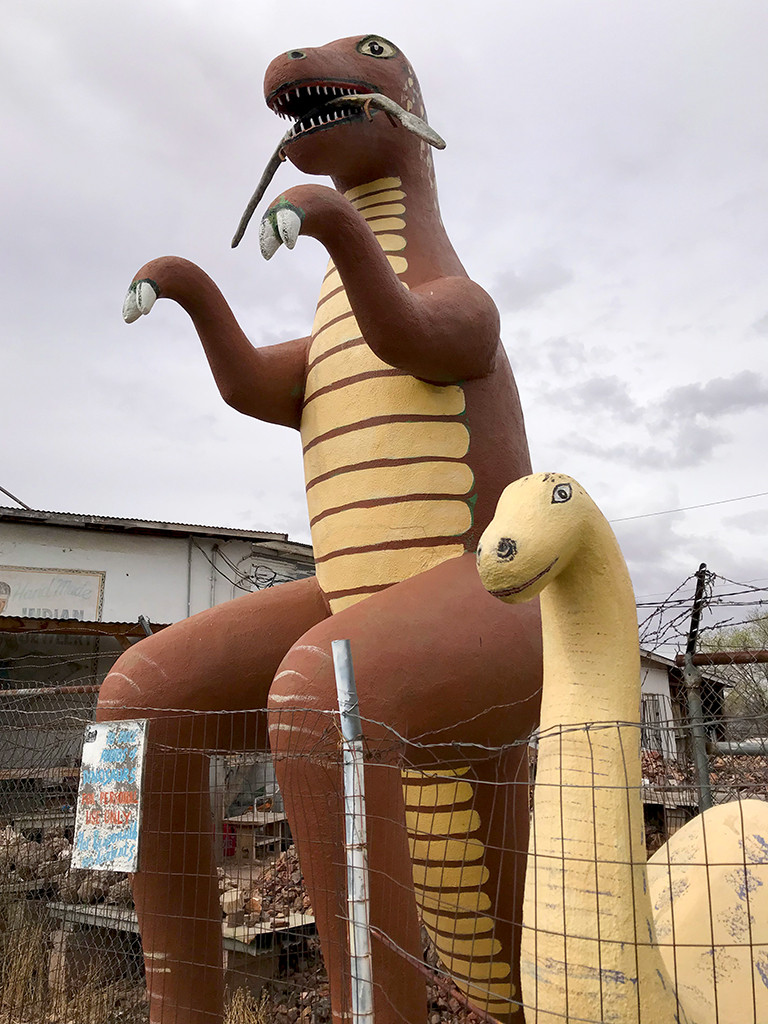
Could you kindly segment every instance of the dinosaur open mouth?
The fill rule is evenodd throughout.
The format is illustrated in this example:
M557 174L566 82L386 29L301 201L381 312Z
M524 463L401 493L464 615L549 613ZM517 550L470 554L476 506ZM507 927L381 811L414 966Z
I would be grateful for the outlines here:
M267 105L281 117L292 119L294 123L285 141L289 142L302 135L342 123L365 118L365 113L359 102L346 106L343 101L344 96L373 95L376 91L373 86L363 82L304 80L283 85L267 98Z
M402 108L392 99L378 92L370 84L361 82L304 80L284 84L267 97L267 105L279 115L294 119L294 123L275 149L241 218L231 244L233 248L239 244L251 218L280 165L287 158L283 148L299 137L345 123L373 117L371 110L382 110L395 128L399 125L437 149L445 149L445 142L422 118Z

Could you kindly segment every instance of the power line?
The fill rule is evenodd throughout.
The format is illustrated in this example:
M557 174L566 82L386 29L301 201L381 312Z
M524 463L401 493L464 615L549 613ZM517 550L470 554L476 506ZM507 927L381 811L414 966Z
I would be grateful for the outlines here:
M612 523L616 523L687 511L692 510L761 497L768 496L768 491L726 499L684 507L623 517L609 520Z

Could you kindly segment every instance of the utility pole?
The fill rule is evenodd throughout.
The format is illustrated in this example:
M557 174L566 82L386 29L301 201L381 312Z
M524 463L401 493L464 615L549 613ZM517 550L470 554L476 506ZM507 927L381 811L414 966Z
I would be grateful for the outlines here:
M709 763L707 751L707 737L705 732L702 699L702 675L698 666L694 663L706 576L706 564L702 562L696 574L696 586L684 661L683 679L687 694L688 714L691 730L691 744L699 794L699 809L701 813L713 805L709 776Z

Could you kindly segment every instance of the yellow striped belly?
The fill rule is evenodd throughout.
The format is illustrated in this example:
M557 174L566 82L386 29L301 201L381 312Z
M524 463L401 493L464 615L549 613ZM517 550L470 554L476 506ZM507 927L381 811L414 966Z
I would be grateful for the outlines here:
M318 581L335 612L387 586L410 577L464 551L462 539L472 525L473 473L465 461L470 439L465 420L465 399L462 387L430 385L382 362L364 341L335 267L332 262L322 284L310 345L301 428L310 521ZM346 195L368 221L395 272L401 276L407 269L405 196L396 177L353 189Z
M474 788L465 777L469 769L410 770L402 772L407 829L411 853L414 889L422 920L443 965L458 988L476 1004L496 1017L519 1013L519 1006L514 1002L517 992L511 977L511 965L502 955L502 944L495 936L495 924L490 914L491 900L484 888L487 883L494 884L484 863L485 847L476 834L482 825L478 812L472 808Z

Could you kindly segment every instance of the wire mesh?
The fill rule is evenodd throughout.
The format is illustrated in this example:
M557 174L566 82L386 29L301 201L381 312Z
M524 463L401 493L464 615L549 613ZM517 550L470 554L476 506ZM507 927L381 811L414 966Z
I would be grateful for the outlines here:
M456 722L453 741L434 744L364 718L374 944L385 970L373 973L383 1017L399 1018L390 1001L392 972L414 972L424 990L424 1019L433 1024L503 1020L610 1020L617 994L615 950L627 945L638 977L657 952L685 1006L696 961L709 958L709 1018L719 1024L764 1024L768 1017L768 909L760 902L768 888L768 842L755 840L746 800L768 804L768 754L710 754L709 769L716 810L738 808L733 845L721 851L724 825L709 814L700 817L684 696L673 687L669 698L646 694L637 723L589 723L497 747L461 741L467 723ZM211 967L221 970L228 1024L275 1020L286 1024L331 1022L331 987L341 1012L348 1012L349 965L330 980L324 965L316 923L342 948L346 942L345 866L341 833L341 761L337 716L314 708L272 708L268 735L265 708L232 715L176 710L153 733L142 844L162 866L152 884L123 874L81 870L70 866L83 731L94 718L98 686L122 649L108 638L17 635L0 640L0 1022L147 1022L166 984L163 918L170 916L185 940L181 952L201 980L172 1019L187 1020ZM712 699L708 705L708 736L725 739L768 736L765 715L729 715L728 702ZM562 1005L534 1010L550 964L563 981ZM702 825L679 855L673 838L697 818ZM125 708L125 717L158 719L155 708ZM654 931L649 935L641 904L647 884ZM696 927L691 926L687 892L696 894ZM518 988L519 941L523 936L523 988ZM419 932L409 931L410 905L417 907ZM733 1018L733 976L739 983L738 1018ZM637 1000L634 1020L654 1024ZM619 906L629 933L615 932ZM610 775L600 768L607 751L614 760ZM403 849L410 855L406 875L397 861ZM537 888L524 897L525 869ZM145 900L141 926L133 901ZM577 1009L585 985L589 1010ZM309 862L328 866L321 879ZM646 856L658 858L646 877ZM292 836L288 815L302 831ZM380 797L398 791L399 803Z

